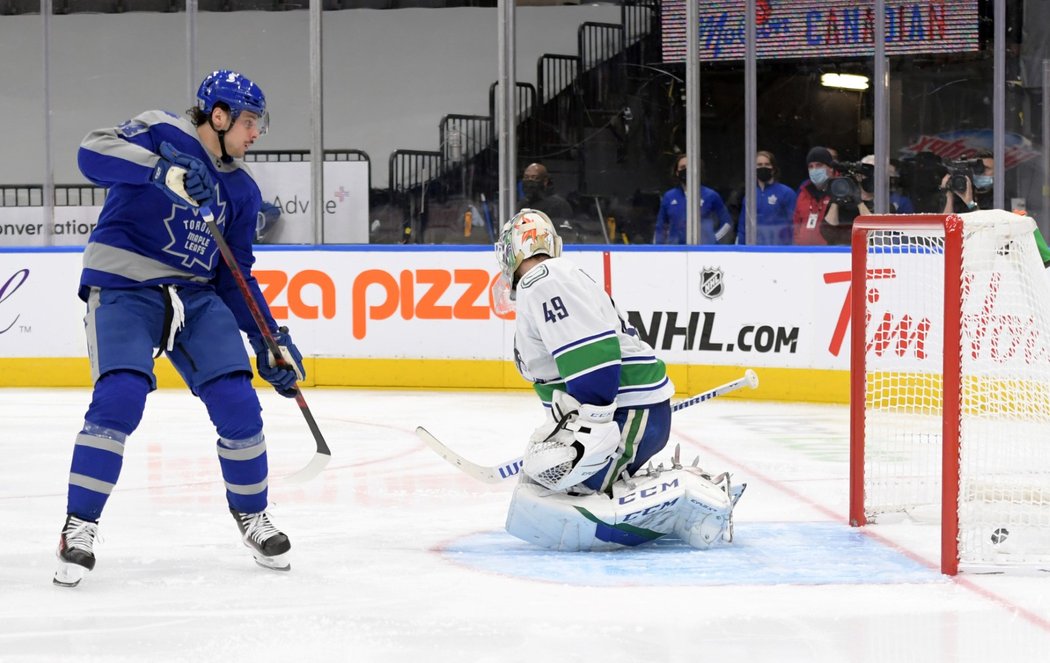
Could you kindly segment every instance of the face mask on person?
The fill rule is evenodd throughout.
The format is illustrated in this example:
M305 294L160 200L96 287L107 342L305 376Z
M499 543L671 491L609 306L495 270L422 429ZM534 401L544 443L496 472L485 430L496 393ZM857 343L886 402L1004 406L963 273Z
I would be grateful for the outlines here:
M759 167L755 169L758 181L765 183L770 182L773 178L773 169L770 167Z
M684 185L687 180L687 169L682 169L677 171L677 176L680 182Z
M866 177L861 179L859 184L862 190L867 193L874 193L874 181L871 177Z
M522 185L523 191L526 197L532 199L539 198L542 194L545 188L542 182L535 180L523 180Z
M992 188L994 181L993 176L983 175L975 175L972 180L972 183L975 189L979 191L987 191Z
M819 187L825 183L829 178L827 170L821 167L822 168L812 168L808 170L809 178L814 185Z

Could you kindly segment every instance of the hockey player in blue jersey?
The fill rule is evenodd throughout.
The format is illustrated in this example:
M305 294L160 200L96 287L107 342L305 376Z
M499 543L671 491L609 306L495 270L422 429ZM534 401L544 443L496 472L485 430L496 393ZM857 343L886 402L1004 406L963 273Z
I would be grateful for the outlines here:
M732 510L744 486L731 486L727 472L714 477L697 467L684 467L674 459L669 467L647 468L647 464L669 441L672 408L669 400L675 389L655 352L622 317L609 296L584 272L561 255L562 242L551 220L540 210L524 209L505 224L495 247L502 274L493 293L498 306L515 309L514 357L520 374L532 384L549 412L545 421L533 432L523 459L522 478L512 497L506 525L508 532L526 541L563 551L605 550L642 544L670 534L693 546L704 549L718 540L732 540Z
M256 355L257 372L285 397L296 397L296 381L304 378L301 355L284 327L278 328L250 270L254 260L252 246L261 200L259 189L240 159L267 129L266 97L257 85L239 73L222 69L206 77L199 87L196 106L183 117L160 111L148 111L116 127L91 131L80 145L77 162L87 179L109 190L99 221L85 248L79 294L87 304L85 324L94 389L82 429L76 437L68 485L67 518L60 536L55 584L74 587L95 564L93 546L101 513L117 481L127 440L140 423L148 393L156 388L153 359L164 351L192 392L203 402L218 434L217 452L229 507L245 543L261 566L287 571L290 540L273 525L266 512L268 471L260 404L251 382L252 370L240 332L245 332ZM210 207L287 362L278 367L201 215L201 207Z

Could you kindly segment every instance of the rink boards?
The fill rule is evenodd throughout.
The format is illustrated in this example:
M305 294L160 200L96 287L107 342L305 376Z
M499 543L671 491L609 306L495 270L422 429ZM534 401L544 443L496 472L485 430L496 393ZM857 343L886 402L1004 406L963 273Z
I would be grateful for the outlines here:
M681 247L630 246L626 247L567 247L566 254L611 293L626 319L666 362L680 394L693 393L740 376L744 368L754 368L762 379L760 388L743 396L779 400L848 402L849 253L844 249ZM489 287L499 272L488 246L356 246L258 247L254 273L279 323L288 325L307 362L308 386L467 388L527 388L513 366L513 315L501 316L494 309ZM83 330L84 305L76 296L82 253L80 248L3 249L0 267L0 386L86 386L89 381ZM161 387L182 384L163 358L156 367Z

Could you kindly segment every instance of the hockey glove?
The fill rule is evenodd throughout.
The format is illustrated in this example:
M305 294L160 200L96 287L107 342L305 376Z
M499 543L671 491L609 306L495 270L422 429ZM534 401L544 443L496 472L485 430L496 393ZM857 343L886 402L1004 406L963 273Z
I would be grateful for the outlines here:
M213 201L215 185L208 166L198 158L178 152L170 143L165 142L160 145L161 157L155 166L150 180L177 204L187 204L193 207L209 206Z
M616 404L601 406L589 404L582 405L566 392L556 391L552 399L552 414L558 423L545 440L535 440L540 430L535 431L524 459L523 469L526 474L547 488L557 491L565 491L581 483L600 471L618 454L620 445L620 430L614 419Z
M281 352L281 360L277 361L262 337L253 337L248 340L256 354L256 365L259 376L271 384L280 395L290 398L294 398L298 392L296 382L305 379L305 370L303 366L301 353L292 341L287 327L280 327L273 336Z
M256 235L256 241L261 241L265 235L281 217L282 211L281 207L263 200L257 216Z

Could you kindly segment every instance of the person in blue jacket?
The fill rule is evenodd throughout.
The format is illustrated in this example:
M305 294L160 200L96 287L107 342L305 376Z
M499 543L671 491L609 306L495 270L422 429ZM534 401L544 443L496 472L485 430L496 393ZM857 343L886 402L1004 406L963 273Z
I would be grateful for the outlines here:
M228 504L245 544L260 565L279 570L288 570L289 537L276 529L266 514L268 470L260 403L251 382L252 372L241 331L255 350L259 374L284 396L295 397L303 372L301 355L284 327L278 328L250 270L254 260L252 247L261 201L260 191L241 159L267 128L266 100L261 88L238 72L219 70L206 77L198 89L197 106L181 116L162 111L147 111L120 125L89 132L77 152L80 170L94 184L108 189L106 201L84 251L79 295L86 303L85 327L93 384L92 399L74 446L68 483L66 520L60 535L55 585L74 586L95 566L94 544L100 516L120 474L127 439L140 423L148 393L155 389L154 358L164 351L191 391L204 403L218 436L216 447ZM201 208L210 210L285 361L278 367L233 274L222 259ZM156 536L183 536L184 526L158 518Z
M687 209L685 191L687 155L681 154L674 159L675 166L671 173L680 183L664 193L654 227L654 244L686 244ZM699 244L732 243L733 230L731 217L720 195L709 187L699 186L701 200ZM704 164L701 160L701 171Z
M757 180L755 204L756 220L756 235L754 244L763 245L791 245L793 241L793 230L792 221L797 195L793 189L779 182L780 173L774 154L768 151L763 150L756 153L756 174ZM748 244L745 194L737 226L737 244Z

